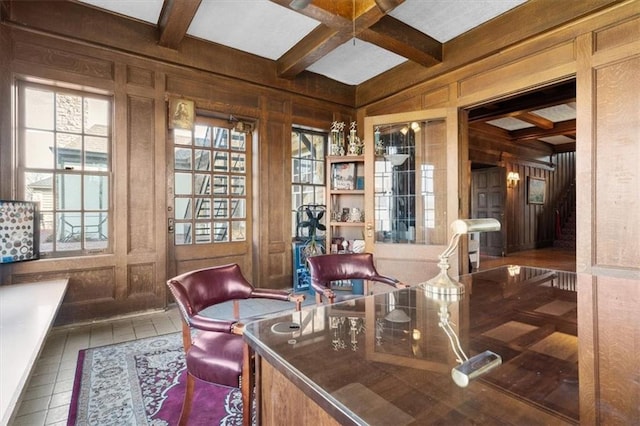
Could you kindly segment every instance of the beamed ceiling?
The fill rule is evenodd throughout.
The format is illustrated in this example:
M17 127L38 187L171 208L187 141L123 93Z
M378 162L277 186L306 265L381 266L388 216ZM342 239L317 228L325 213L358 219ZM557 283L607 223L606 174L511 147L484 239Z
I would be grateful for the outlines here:
M410 67L428 69L455 57L452 61L462 63L480 58L499 46L505 47L531 20L530 14L548 11L547 22L561 14L554 0L79 0L83 4L157 26L157 44L176 51L187 36L274 60L279 79L296 79L301 73L315 73L348 85L384 84L385 78L396 70L404 72ZM508 138L517 143L545 143L555 151L575 150L575 83L567 83L482 106L470 111L471 130ZM610 2L606 0L589 0L592 4L583 4L557 20L559 24ZM462 47L485 40L486 52L458 52ZM528 30L530 35L551 27L553 23L537 24L537 28Z

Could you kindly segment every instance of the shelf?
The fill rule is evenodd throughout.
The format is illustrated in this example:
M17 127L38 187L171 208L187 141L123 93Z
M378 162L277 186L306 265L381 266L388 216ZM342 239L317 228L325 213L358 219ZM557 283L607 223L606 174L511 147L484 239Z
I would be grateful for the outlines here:
M364 195L364 190L340 190L330 189L329 192L330 194L341 195Z
M357 162L364 162L364 157L363 155L357 156L352 156L346 155L344 156L328 156L326 157L326 161L332 163Z

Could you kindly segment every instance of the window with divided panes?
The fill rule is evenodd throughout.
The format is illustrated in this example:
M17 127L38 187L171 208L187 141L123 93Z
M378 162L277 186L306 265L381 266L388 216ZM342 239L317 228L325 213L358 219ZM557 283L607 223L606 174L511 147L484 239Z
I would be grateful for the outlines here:
M174 216L175 220L174 235L176 245L183 245L245 241L247 236L247 134L227 128L205 123L197 123L193 130L174 129Z

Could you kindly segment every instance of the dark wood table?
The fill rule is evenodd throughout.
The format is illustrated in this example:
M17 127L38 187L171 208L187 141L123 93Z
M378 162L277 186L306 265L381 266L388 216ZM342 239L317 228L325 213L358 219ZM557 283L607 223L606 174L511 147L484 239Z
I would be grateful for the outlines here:
M575 424L579 423L577 321L575 274L536 268L508 266L459 277L467 290L459 300L439 300L429 296L421 286L366 297L333 305L307 308L301 312L279 315L246 325L245 338L257 355L257 375L260 424L369 424L373 425L476 424ZM501 364L462 387L453 382L451 371L459 362L452 347L457 336L465 356L471 357L489 349L503 358ZM445 331L443 320L451 326L451 340Z

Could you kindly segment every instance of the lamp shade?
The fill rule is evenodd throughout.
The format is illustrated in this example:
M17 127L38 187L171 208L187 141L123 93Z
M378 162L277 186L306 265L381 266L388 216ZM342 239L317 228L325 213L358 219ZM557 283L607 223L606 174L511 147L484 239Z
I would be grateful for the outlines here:
M459 219L454 221L451 225L451 229L454 234L466 234L470 232L484 232L499 231L501 228L500 222L493 218L481 218L479 219Z

